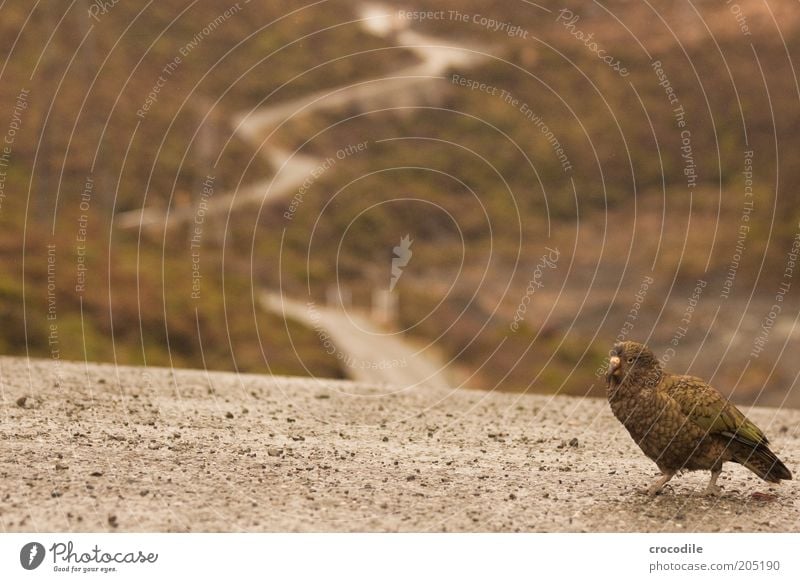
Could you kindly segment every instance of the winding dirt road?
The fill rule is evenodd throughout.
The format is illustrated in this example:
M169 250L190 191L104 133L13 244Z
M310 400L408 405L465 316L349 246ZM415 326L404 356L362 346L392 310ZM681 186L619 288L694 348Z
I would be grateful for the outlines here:
M361 29L374 36L393 39L394 47L412 51L419 60L418 64L406 67L377 78L318 91L309 95L276 104L266 105L236 114L231 121L235 135L241 138L264 156L276 172L273 178L246 185L237 191L216 196L211 200L206 214L230 212L232 208L260 202L271 204L281 203L293 194L323 161L310 155L288 152L270 143L267 138L270 131L288 119L325 110L343 108L354 105L364 108L376 103L389 103L394 105L417 104L427 91L440 92L436 87L445 72L452 68L467 69L482 60L481 47L434 37L416 32L408 28L410 22L401 18L395 8L365 1L359 9ZM167 210L159 207L133 210L119 213L116 218L118 226L127 229L164 227L164 223L173 227L193 218L194 207Z
M416 349L400 336L382 330L366 317L356 312L339 310L317 305L311 305L272 293L262 293L261 304L263 308L284 317L291 318L316 331L322 342L330 340L327 348L321 342L321 349L327 349L338 357L343 369L349 378L361 382L390 384L398 388L425 387L444 388L453 384L453 378L439 360L428 350Z

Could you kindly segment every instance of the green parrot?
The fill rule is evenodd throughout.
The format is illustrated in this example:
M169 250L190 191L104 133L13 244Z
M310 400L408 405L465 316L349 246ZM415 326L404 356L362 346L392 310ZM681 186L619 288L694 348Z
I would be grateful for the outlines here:
M710 470L712 475L704 494L719 495L721 491L716 483L725 462L738 462L766 481L773 483L792 479L792 474L783 463L768 447L769 441L761 430L715 389L698 377L671 374L665 371L650 349L636 342L626 341L615 344L611 352L607 376L608 384L607 394L611 409L646 455L655 462L662 474L648 489L648 494L654 497L678 471Z

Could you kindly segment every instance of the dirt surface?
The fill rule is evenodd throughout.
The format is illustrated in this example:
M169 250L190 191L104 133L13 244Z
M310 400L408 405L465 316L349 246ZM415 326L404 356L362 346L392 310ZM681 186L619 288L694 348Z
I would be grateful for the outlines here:
M203 372L0 358L0 430L3 452L0 458L0 527L4 531L766 531L800 531L798 480L771 487L737 465L728 464L720 482L726 494L717 500L692 496L704 487L707 474L681 475L665 493L652 501L640 492L658 471L641 454L602 400L486 393L428 387L397 391L382 385ZM800 464L800 410L753 409L750 413L772 439L775 449L797 475Z

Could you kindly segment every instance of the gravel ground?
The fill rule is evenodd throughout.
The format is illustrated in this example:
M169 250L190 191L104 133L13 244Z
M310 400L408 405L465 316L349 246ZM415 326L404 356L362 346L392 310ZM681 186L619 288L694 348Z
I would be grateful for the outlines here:
M0 432L4 449L0 461L0 527L5 531L747 531L800 531L798 480L771 487L737 465L728 464L720 482L726 494L718 500L693 496L706 485L707 474L692 473L676 478L665 494L651 500L641 492L658 470L641 454L601 400L491 393L431 388L396 391L386 386L291 378L121 367L0 357ZM776 450L796 475L800 469L800 410L754 409L750 414L772 438Z

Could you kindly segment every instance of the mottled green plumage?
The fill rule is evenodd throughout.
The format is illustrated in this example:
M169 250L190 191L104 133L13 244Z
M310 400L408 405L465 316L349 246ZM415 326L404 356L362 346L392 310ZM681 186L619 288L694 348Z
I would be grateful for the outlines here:
M760 429L745 417L745 415L729 402L716 390L697 377L665 374L662 383L663 389L680 405L681 411L710 434L735 433L748 440L754 446L760 444L768 444L768 440Z
M711 470L712 476L706 492L713 494L720 493L716 483L724 462L730 461L742 464L764 480L776 483L793 477L790 472L768 447L769 441L761 430L716 390L700 378L666 373L649 349L635 342L623 342L615 345L611 355L608 377L608 397L612 410L647 456L653 460L662 472L662 477L651 486L649 493L654 494L680 470Z

